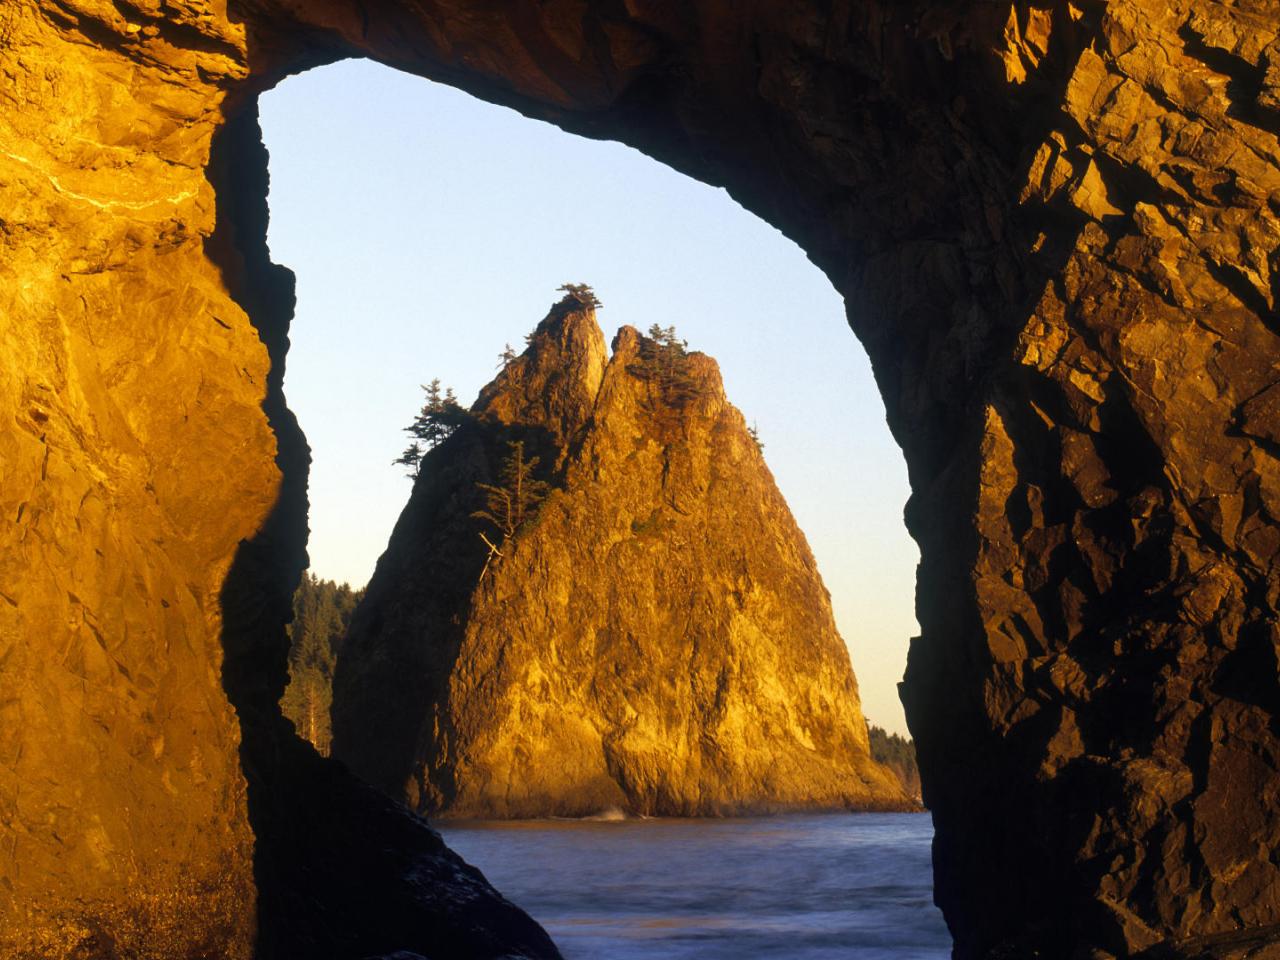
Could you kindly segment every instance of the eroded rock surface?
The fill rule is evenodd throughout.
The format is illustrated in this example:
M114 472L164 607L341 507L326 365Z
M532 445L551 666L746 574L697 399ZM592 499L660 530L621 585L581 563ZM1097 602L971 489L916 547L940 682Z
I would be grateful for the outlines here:
M403 948L458 957L559 956L544 932L446 848L434 832L301 744L280 715L288 604L304 562L306 447L279 395L293 280L266 257L266 164L251 100L231 123L220 112L226 89L248 77L244 30L216 11L185 9L166 18L124 4L19 4L0 7L0 405L10 420L0 436L0 498L4 519L0 569L0 955L9 960L161 960L319 957L339 960Z
M0 437L0 805L0 956L38 957L136 955L249 957L254 942L252 852L235 714L221 686L221 591L238 542L257 531L279 489L274 439L261 411L269 355L204 244L215 231L215 189L204 177L222 86L248 75L246 66L213 38L196 50L166 28L137 45L162 59L133 56L71 25L62 7L7 2L0 11L0 406L6 422Z
M34 943L137 943L136 921L166 957L248 954L254 807L236 744L270 742L285 657L282 626L302 559L305 452L278 397L288 307L256 226L233 230L232 200L266 193L262 176L234 187L232 171L260 169L254 137L230 137L224 163L208 165L215 130L251 115L253 94L289 72L349 54L367 54L594 136L616 136L732 195L798 241L847 299L850 322L870 354L915 490L907 521L921 548L919 621L903 694L936 827L936 891L962 957L1108 955L1277 923L1280 477L1277 470L1280 265L1280 4L1273 0L896 1L404 3L393 0L17 0L0 6L0 395L10 419L0 440L0 664L0 931ZM257 546L233 597L222 586L242 537ZM257 762L276 769L282 752L264 749Z
M466 817L584 816L615 808L632 814L680 816L818 808L908 807L894 776L872 760L853 673L811 554L740 415L727 400L714 360L620 330L609 357L593 310L570 295L539 325L527 350L482 391L467 423L425 458L411 497L355 615L341 655L334 689L334 754L371 782L425 813ZM516 440L540 464L532 478L550 483L550 493L523 527L504 539L490 521L472 516L487 500L478 483L500 484L500 465ZM502 552L489 557L481 532Z

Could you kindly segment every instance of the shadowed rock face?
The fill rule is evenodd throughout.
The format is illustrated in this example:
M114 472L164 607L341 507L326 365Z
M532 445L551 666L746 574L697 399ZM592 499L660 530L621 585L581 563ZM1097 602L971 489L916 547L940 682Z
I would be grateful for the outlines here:
M335 755L364 778L424 813L466 817L586 816L612 807L643 815L685 816L793 809L909 807L894 777L871 760L857 688L814 561L738 411L727 402L716 363L700 353L664 361L653 342L624 327L609 358L593 310L569 296L538 327L527 350L482 391L469 421L424 460L419 478L344 643L334 690ZM534 518L507 540L471 513L484 504L478 483L499 484L497 468L516 439L552 488ZM497 540L502 555L489 558L479 533Z
M616 136L730 193L799 242L846 298L851 325L869 351L914 488L906 519L922 550L915 639L903 693L936 826L936 890L962 957L1130 955L1151 944L1280 922L1278 717L1280 269L1280 12L1275 1L892 2L475 3L21 0L0 7L0 408L10 412L0 445L0 930L38 956L147 947L165 957L248 955L256 922L244 907L298 850L265 843L261 818L290 805L254 782L293 783L274 716L285 660L282 626L302 559L305 449L280 399L289 278L269 268L254 207L266 191L251 118L254 93L291 71L350 54L367 54L594 136ZM232 117L245 126L210 163L214 138ZM269 929L287 909L263 894L257 915Z

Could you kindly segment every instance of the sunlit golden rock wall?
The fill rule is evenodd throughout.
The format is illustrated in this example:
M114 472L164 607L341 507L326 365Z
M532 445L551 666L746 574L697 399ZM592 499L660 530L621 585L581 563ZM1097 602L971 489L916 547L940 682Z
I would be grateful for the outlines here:
M223 117L224 96L250 75L244 31L219 8L161 9L83 2L11 3L0 9L0 392L12 423L0 436L0 503L5 521L0 567L0 956L17 960L161 960L368 956L403 948L460 957L559 956L544 933L446 849L433 832L300 744L275 706L285 682L283 625L304 557L306 448L279 395L293 280L265 259L265 162L251 97L241 95L234 123Z
M5 4L0 15L0 406L7 418L0 443L0 839L0 955L60 956L74 943L161 957L198 945L213 955L248 957L252 934L252 847L234 714L222 690L219 594L239 539L254 534L276 494L275 443L261 413L268 354L206 251L215 223L215 193L204 174L224 87L246 77L242 34L224 20L131 23L110 4Z
M1280 3L897 1L483 4L257 0L233 4L16 0L0 8L0 145L4 394L15 417L0 442L7 539L0 568L0 844L6 937L60 936L48 916L75 895L101 907L105 933L130 943L124 905L199 951L202 936L243 955L251 918L215 904L187 925L178 901L148 902L148 890L246 890L248 843L235 723L219 678L220 609L261 628L234 632L236 695L263 711L285 656L278 636L299 547L302 447L276 409L289 514L219 608L236 542L264 526L279 482L262 403L267 352L228 295L237 258L217 242L205 162L225 92L233 115L287 70L362 52L596 136L616 136L732 194L799 242L847 299L850 322L869 351L914 487L907 521L922 550L916 639L903 691L936 824L937 891L960 955L1129 956L1150 943L1280 923L1277 628L1280 233ZM248 304L270 276L255 246L237 299ZM284 769L268 750L253 771ZM253 140L227 140L232 162ZM280 357L280 326L263 335ZM276 576L261 604L247 595Z

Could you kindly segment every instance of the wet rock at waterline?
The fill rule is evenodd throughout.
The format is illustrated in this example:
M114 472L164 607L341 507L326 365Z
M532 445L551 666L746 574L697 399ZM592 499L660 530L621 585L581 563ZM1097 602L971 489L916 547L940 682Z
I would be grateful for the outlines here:
M354 619L335 672L333 752L356 772L421 811L465 817L583 816L615 807L635 814L702 815L815 807L887 808L909 806L894 775L871 759L854 676L812 556L738 410L726 400L716 362L667 336L654 340L623 327L609 356L592 308L569 296L538 326L528 348L483 389L466 422L424 458L415 488ZM494 519L493 500L521 497L512 463L516 453L531 465L522 483L548 485L509 528Z

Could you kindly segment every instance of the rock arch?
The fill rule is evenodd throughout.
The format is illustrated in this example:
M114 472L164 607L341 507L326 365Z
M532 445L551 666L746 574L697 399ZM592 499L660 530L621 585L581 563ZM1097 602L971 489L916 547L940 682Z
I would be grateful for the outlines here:
M265 160L254 121L254 95L288 73L342 56L364 55L453 84L588 136L615 137L731 194L799 242L845 296L851 325L868 350L912 478L907 524L920 544L919 621L903 691L936 824L936 891L956 938L957 956L1128 956L1159 943L1280 924L1279 630L1280 584L1280 9L1275 2L1109 0L934 3L837 0L750 4L572 0L541 3L21 0L0 10L1 395L15 416L0 438L0 508L8 529L0 564L0 906L10 953L112 955L142 943L159 956L273 956L319 920L290 886L344 870L309 831L335 830L351 810L427 850L433 841L296 746L274 710L284 663L280 625L303 556L305 445L280 397L292 279L265 259ZM475 956L538 938L514 913L432 914L395 891L395 863L365 862L362 877L386 876L381 901L342 900L396 929L441 918ZM335 794L333 814L299 799L309 791ZM259 897L257 932L239 902Z

